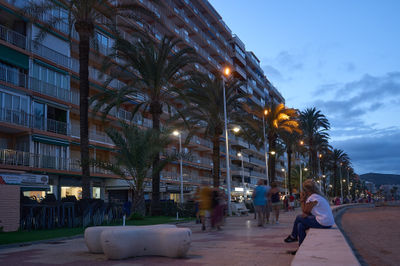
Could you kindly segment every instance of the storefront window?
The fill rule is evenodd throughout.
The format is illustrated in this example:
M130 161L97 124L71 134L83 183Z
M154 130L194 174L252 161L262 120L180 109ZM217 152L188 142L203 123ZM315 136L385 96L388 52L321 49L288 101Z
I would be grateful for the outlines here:
M80 187L61 187L61 198L64 198L68 196L75 196L78 200L82 199L82 188Z
M92 197L95 199L100 199L100 187L93 187L92 190Z

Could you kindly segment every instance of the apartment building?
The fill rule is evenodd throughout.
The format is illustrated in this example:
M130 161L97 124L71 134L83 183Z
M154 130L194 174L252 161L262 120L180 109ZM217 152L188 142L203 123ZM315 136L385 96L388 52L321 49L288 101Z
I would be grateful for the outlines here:
M76 32L68 33L67 14L61 7L50 12L42 20L54 16L65 18L65 22L60 22L52 28L42 41L36 42L35 37L41 28L16 12L24 6L25 0L0 0L0 174L7 183L20 184L26 196L44 197L48 193L54 193L58 199L71 195L80 198L81 192L79 136L79 77L78 44ZM159 19L155 21L148 18L138 21L130 19L117 18L132 26L146 31L156 40L160 40L165 34L178 36L188 45L194 48L203 60L195 66L198 70L212 75L227 65L233 66L235 76L247 83L241 89L251 95L250 104L263 106L267 99L284 103L284 98L265 76L259 60L253 52L246 50L245 45L229 28L207 0L165 0L163 6L159 6L150 0L138 0L141 4L155 13ZM232 190L242 187L242 175L246 186L251 189L259 178L265 178L265 151L257 149L232 133L229 138L232 167ZM183 162L184 192L190 192L202 184L211 184L212 159L211 161L212 143L201 136L194 136L188 144L182 147L193 155L193 160ZM123 109L111 111L105 126L100 117L90 116L90 154L95 159L109 160L113 157L114 145L104 132L106 126L116 125L119 119L129 121L130 113ZM104 170L92 166L91 171L93 197L108 200L126 201L128 195L126 182ZM104 28L97 26L95 31L99 49L91 49L89 76L90 80L90 96L101 90L107 75L100 76L100 66L104 56L110 53L113 43L113 35ZM179 163L171 163L161 173L161 191L163 199L177 199L179 191ZM151 119L138 116L132 121L144 127L151 127ZM224 157L221 161L222 171L221 184L226 187L226 174ZM122 81L115 80L108 86L116 90L123 85ZM146 183L145 192L151 192L151 180ZM178 149L178 139L169 150ZM168 110L164 109L163 119L168 119ZM221 152L225 157L225 147L221 141ZM144 96L138 95L137 102L141 101ZM129 34L124 32L126 38L130 38Z

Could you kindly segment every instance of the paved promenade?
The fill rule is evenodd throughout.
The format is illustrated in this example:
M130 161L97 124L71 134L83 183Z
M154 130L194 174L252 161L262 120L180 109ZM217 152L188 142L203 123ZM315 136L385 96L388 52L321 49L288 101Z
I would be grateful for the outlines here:
M192 229L192 244L187 257L182 259L175 259L160 257L140 257L117 261L108 261L103 254L89 254L83 239L79 238L54 242L49 242L16 248L0 249L0 265L41 265L45 264L60 265L113 265L117 266L130 265L290 265L294 256L287 253L288 250L293 250L297 249L297 243L284 244L283 239L290 233L292 224L298 211L281 213L280 224L269 224L262 228L256 226L256 221L253 214L241 217L229 217L222 231L210 231L202 232L200 226L193 222L179 225L181 227L188 227Z

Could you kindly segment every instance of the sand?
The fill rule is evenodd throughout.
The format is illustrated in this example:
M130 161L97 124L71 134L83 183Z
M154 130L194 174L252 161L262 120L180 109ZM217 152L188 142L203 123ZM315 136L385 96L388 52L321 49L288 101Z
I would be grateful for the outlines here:
M347 210L343 215L341 221L343 229L350 240L354 248L362 258L367 265L400 265L400 207L390 207L363 208L355 208Z

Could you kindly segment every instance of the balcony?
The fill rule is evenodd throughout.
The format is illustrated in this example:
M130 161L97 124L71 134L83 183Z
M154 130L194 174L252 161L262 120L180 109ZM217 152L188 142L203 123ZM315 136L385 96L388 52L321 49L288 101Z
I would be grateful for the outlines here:
M101 143L103 144L114 145L113 141L111 140L105 132L101 132L91 129L89 129L89 140L95 142ZM71 123L71 136L75 137L76 138L80 138L80 126L79 121L78 121Z
M6 65L0 65L0 80L11 84L17 86L25 88L27 88L27 77L25 74L21 73L13 68L5 66Z
M250 176L255 177L262 178L266 178L266 174L264 173L262 173L254 171L250 171Z
M81 172L80 160L72 158L64 158L60 157L37 154L27 152L8 149L0 149L0 165L13 166L22 166L34 168L41 168L48 169L69 171L76 172ZM113 174L109 171L97 167L91 166L90 173L105 174Z
M257 165L265 168L266 164L265 166L265 160L255 159L257 158L251 157L249 159L250 164L251 163L257 164Z
M2 108L0 108L0 122L5 122L7 123L19 125L25 127L30 127L31 116L27 113L23 111L18 111Z
M71 91L67 89L61 88L57 86L37 79L33 77L29 77L29 88L33 91L46 95L51 96L64 101L69 102L71 101Z
M6 27L2 25L0 25L0 39L5 41L6 42L16 46L22 49L26 49L27 45L26 36L25 36Z
M31 51L37 55L38 55L51 61L56 63L57 64L66 68L71 68L70 64L70 57L67 56L47 47L35 41L31 41Z
M68 123L47 118L46 120L44 117L32 116L31 114L32 124L31 122L31 127L41 130L42 130L58 134L66 135L70 135L69 125Z
M4 108L0 108L0 122L4 122L17 125L23 126L29 128L33 128L54 133L65 135L69 135L69 127L68 123L51 119L46 119L43 117L35 116L27 113L27 112L19 110L13 110Z

